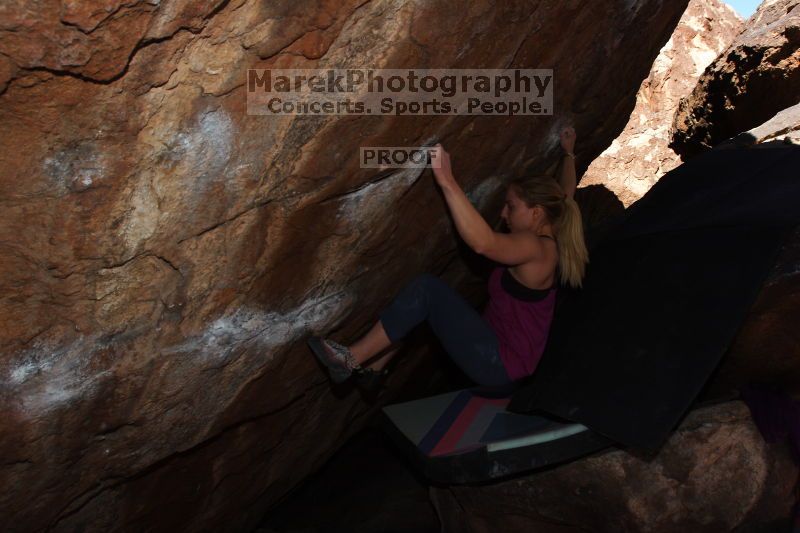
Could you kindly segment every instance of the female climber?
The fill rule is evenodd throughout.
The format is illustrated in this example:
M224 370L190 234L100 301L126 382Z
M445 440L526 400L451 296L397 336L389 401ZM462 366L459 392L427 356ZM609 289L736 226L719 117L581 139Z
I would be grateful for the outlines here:
M448 354L465 374L477 384L487 386L511 385L534 372L541 357L548 335L554 308L557 283L580 287L588 259L579 208L573 198L576 185L574 154L576 135L574 129L566 128L559 134L564 158L559 182L547 175L514 179L508 186L501 217L510 233L495 232L471 203L454 178L448 153L437 143L431 158L438 157L441 164L434 168L434 176L443 193L459 234L474 251L502 265L493 269L488 282L489 301L482 316L459 294L439 278L429 274L419 275L401 290L391 304L379 314L379 319L366 335L348 347L329 339L311 337L308 342L314 354L327 367L334 382L341 383L352 375L360 386L371 391L377 390L386 374L385 366L396 350L385 353L369 364L365 364L404 336L417 325L426 319Z

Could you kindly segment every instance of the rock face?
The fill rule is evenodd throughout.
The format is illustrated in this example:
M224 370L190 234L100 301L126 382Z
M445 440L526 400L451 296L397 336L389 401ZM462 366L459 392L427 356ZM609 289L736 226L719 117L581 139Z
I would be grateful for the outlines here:
M672 145L676 151L687 157L714 146L723 141L763 123L778 112L800 102L800 0L772 0L763 2L755 14L746 22L745 29L706 71L691 94L681 102L674 120Z
M691 0L673 34L659 53L647 78L642 82L636 97L636 105L624 130L602 154L592 162L581 180L581 187L598 184L604 185L616 194L626 207L643 196L661 176L679 165L681 159L669 146L672 122L680 100L691 92L703 72L733 40L741 30L742 20L728 5L718 0Z
M761 145L775 141L780 141L786 144L800 145L800 103L787 109L781 111L771 119L765 123L759 126L730 139L719 145L724 149L726 144L754 146Z
M411 172L380 173L359 167L358 146L418 145L437 137L450 149L459 181L478 200L493 199L508 176L552 167L558 148L557 130L571 122L579 132L592 131L579 145L581 160L590 161L620 132L633 106L636 88L676 24L687 1L543 2L282 1L274 2L164 0L102 1L13 0L0 5L0 409L0 527L4 530L246 530L281 496L318 467L371 411L355 394L334 394L303 342L312 330L349 342L372 324L378 311L406 279L455 254L455 242L442 200L430 177ZM246 114L245 79L247 68L312 67L510 67L554 68L558 85L554 117L261 117Z
M539 473L483 487L431 488L431 494L446 531L472 533L500 531L571 532L585 531L608 532L724 532L739 528L746 531L778 531L788 528L793 486L798 474L787 446L766 445L752 421L747 408L742 402L729 402L691 412L655 458L639 458L620 450L602 453Z

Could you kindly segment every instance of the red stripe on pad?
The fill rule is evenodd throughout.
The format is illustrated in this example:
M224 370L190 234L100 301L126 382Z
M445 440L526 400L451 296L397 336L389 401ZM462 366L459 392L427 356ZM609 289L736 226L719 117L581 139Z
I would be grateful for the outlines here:
M482 398L472 397L453 423L447 432L439 441L432 451L428 455L435 456L442 455L453 452L457 444L477 415L481 408L486 403L498 404L497 400L489 400Z

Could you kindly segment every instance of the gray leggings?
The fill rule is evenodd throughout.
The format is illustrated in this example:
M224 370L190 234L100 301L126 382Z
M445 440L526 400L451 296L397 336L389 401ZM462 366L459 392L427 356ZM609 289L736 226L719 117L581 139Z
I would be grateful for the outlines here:
M449 355L459 368L472 380L479 385L490 386L509 385L511 381L499 356L499 344L495 333L474 308L460 295L438 277L426 273L415 277L400 291L394 300L380 315L380 320L389 339L394 342L404 337L410 330L423 321L427 321Z

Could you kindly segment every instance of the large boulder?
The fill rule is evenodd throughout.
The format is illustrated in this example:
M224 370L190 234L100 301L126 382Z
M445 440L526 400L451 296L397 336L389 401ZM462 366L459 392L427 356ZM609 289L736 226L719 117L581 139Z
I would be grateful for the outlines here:
M672 533L678 531L718 533L732 531L778 531L788 529L797 471L786 443L766 445L752 420L746 405L740 402L729 402L699 409L689 414L655 457L640 457L622 450L603 452L555 468L484 486L431 487L431 496L446 532L475 533L502 531L529 531L539 533L563 533L585 531L617 533L626 532Z
M0 389L0 528L7 530L245 530L257 521L265 510L322 463L373 409L346 390L335 392L303 343L311 331L330 332L346 343L369 327L395 290L410 277L455 256L455 239L441 198L429 175L359 169L358 146L418 145L437 137L451 150L459 180L477 202L499 197L502 183L511 175L552 167L558 152L558 129L570 122L581 133L580 158L587 162L607 147L627 121L638 85L675 26L688 1L542 2L519 0L503 2L324 1L164 0L102 1L13 0L0 5ZM255 116L246 114L245 77L248 68L360 67L553 68L556 76L555 117L483 117Z
M714 146L738 134L760 125L780 111L800 102L800 0L774 0L763 2L755 13L746 23L743 31L706 71L691 94L681 101L673 126L673 148L685 158Z
M778 141L788 145L800 145L800 103L781 111L765 123L738 135L722 143L718 147L723 149L727 147L744 146L761 146L766 148L774 146L774 141Z
M626 207L643 196L660 177L680 164L680 158L669 145L672 122L680 100L690 93L705 70L741 31L742 20L730 6L719 0L692 0L687 8L669 40L660 51L647 78L642 82L636 97L636 105L624 130L601 155L592 161L581 180L580 186L604 185L616 194Z

